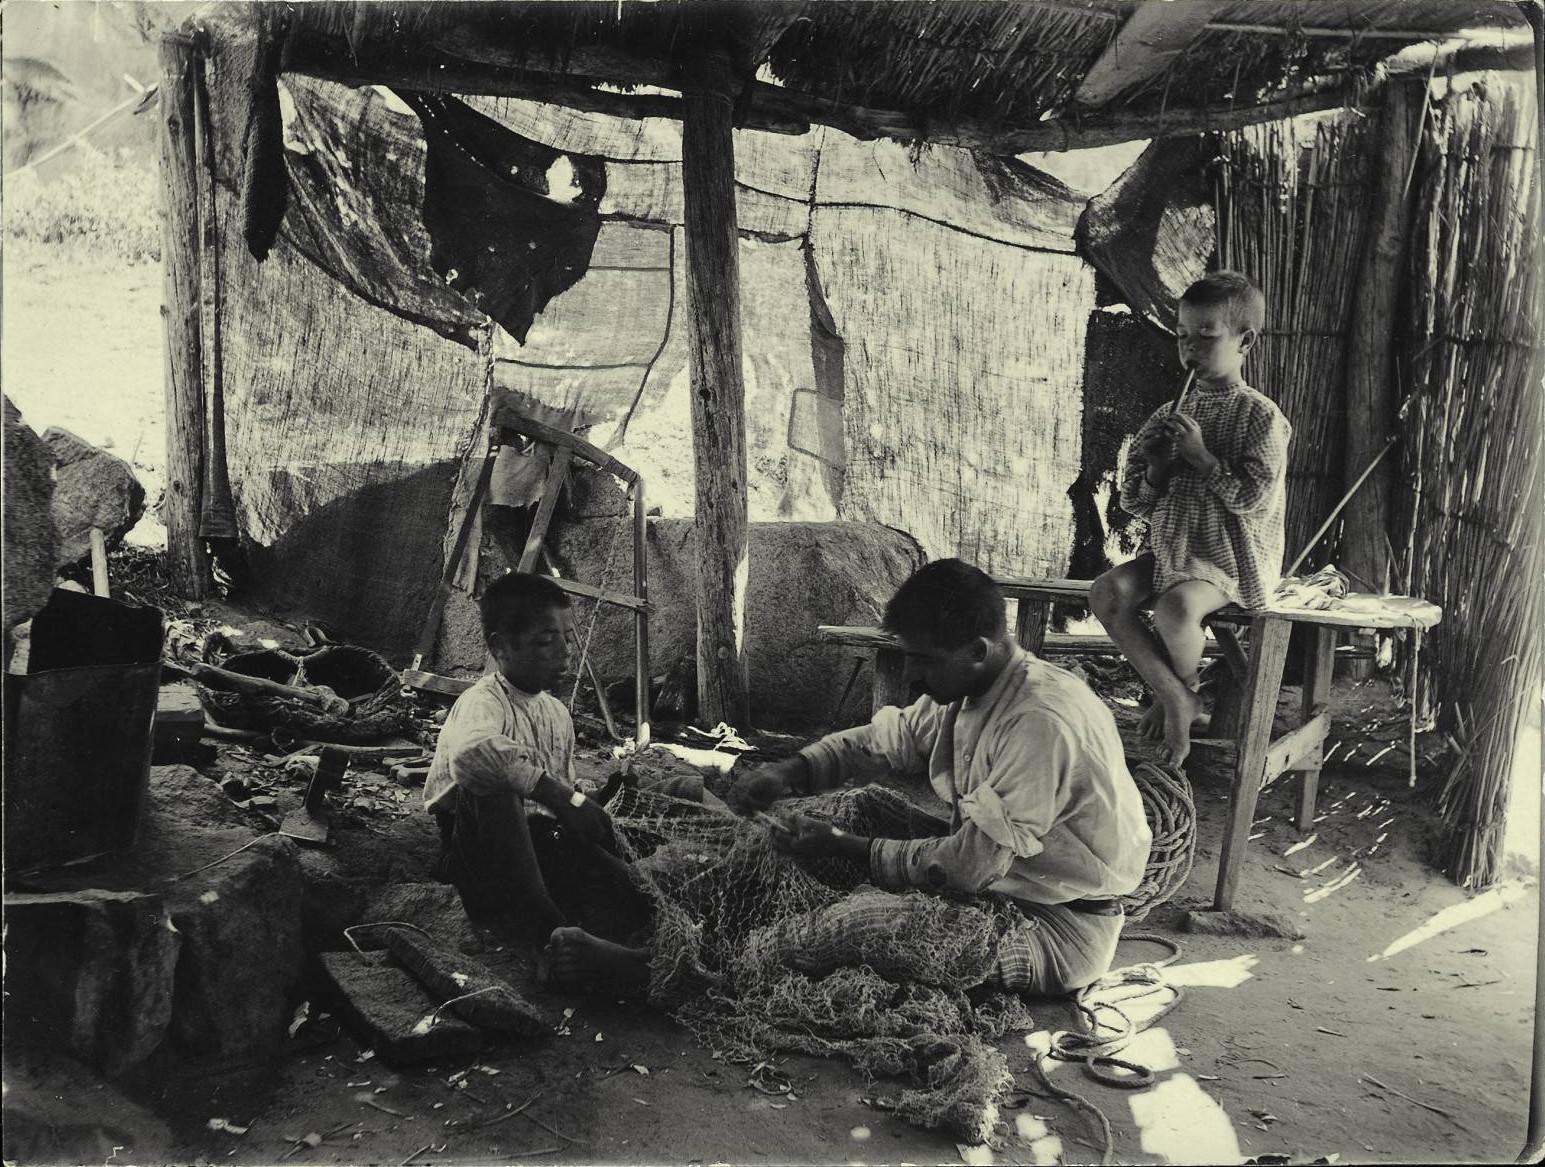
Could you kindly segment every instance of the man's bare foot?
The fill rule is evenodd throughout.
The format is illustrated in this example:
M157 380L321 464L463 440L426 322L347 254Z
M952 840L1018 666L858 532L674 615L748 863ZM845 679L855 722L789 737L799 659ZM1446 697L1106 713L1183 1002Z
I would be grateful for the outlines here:
M583 983L606 982L616 987L640 987L648 984L650 953L647 947L628 947L592 935L578 927L566 926L553 929L545 951L547 962L547 982L550 988Z
M1192 724L1205 711L1200 696L1188 689L1181 689L1179 697L1165 702L1164 725L1164 751L1169 765L1178 767L1184 762L1190 751Z

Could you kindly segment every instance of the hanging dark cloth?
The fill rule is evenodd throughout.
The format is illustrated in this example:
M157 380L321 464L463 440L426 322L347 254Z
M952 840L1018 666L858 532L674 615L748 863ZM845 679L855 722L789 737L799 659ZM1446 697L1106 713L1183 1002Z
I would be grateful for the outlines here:
M450 287L461 293L523 344L534 318L551 300L578 281L587 270L600 224L598 208L605 189L605 167L602 159L563 152L518 135L452 97L400 93L422 120L427 144L423 219L432 241L430 264ZM549 191L549 171L562 156L568 158L576 191Z

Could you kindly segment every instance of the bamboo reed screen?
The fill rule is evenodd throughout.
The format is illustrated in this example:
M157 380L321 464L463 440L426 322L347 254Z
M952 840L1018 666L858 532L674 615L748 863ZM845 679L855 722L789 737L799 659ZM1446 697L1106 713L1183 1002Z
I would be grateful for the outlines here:
M1344 394L1346 337L1368 219L1376 147L1360 119L1345 116L1309 125L1279 121L1219 136L1216 175L1218 266L1244 271L1258 282L1266 299L1266 328L1245 366L1246 378L1281 407L1295 430L1289 456L1286 543L1290 562L1337 503L1342 493L1345 419Z
M1406 577L1412 590L1442 604L1446 615L1423 659L1430 664L1436 687L1439 726L1458 743L1459 753L1438 794L1445 825L1441 861L1446 874L1465 887L1485 888L1500 875L1505 814L1520 724L1541 691L1541 629L1545 622L1545 581L1541 574L1541 242L1538 133L1533 94L1491 78L1486 86L1459 90L1434 107L1421 153L1415 228L1409 253L1410 337L1402 375L1415 396L1403 446L1400 511Z

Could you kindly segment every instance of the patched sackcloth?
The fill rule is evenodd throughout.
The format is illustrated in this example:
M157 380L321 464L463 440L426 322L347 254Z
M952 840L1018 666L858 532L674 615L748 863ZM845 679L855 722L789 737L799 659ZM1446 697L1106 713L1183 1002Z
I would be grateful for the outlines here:
M1279 408L1259 391L1243 385L1220 387L1195 385L1186 398L1183 412L1197 420L1207 449L1218 459L1218 465L1205 477L1179 458L1167 483L1155 488L1145 478L1146 464L1137 449L1169 417L1169 405L1162 406L1138 429L1121 483L1121 505L1132 515L1149 520L1144 549L1154 555L1154 595L1187 580L1203 580L1217 586L1231 601L1249 610L1266 606L1280 578L1283 558L1287 452L1292 428Z

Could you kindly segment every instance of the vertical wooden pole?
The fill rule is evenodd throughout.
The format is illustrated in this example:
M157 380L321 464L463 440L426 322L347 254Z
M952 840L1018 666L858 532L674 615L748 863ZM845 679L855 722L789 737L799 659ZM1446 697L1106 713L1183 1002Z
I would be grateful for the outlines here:
M1381 159L1349 331L1346 367L1346 428L1345 485L1356 490L1347 506L1339 554L1343 567L1375 589L1388 591L1387 535L1392 499L1391 466L1380 464L1358 490L1354 485L1363 471L1381 453L1395 423L1391 368L1403 303L1401 282L1411 206L1407 182L1413 156L1419 93L1406 84L1388 86L1381 118Z
M199 532L202 489L205 413L202 386L202 361L198 189L194 133L194 96L197 50L183 38L172 36L161 41L161 175L164 204L163 233L165 379L166 463L164 518L167 529L167 571L172 590L186 598L203 599L211 594L211 580Z
M203 464L204 473L199 512L199 533L203 539L235 539L238 535L226 455L222 336L223 322L223 292L214 129L204 61L197 61L193 73L195 159L200 183L200 287L202 356L206 362L201 382L208 390L205 409L206 429Z
M635 631L636 745L641 750L648 746L651 738L650 658L648 612L641 608L634 611ZM641 601L648 600L647 565L647 516L644 480L641 475L633 484L634 560L634 594Z
M743 645L747 574L747 473L740 317L740 296L731 101L732 75L726 54L705 57L683 92L683 176L689 317L690 387L696 492L698 709L700 721L709 726L722 720L742 729L748 725L748 687Z

